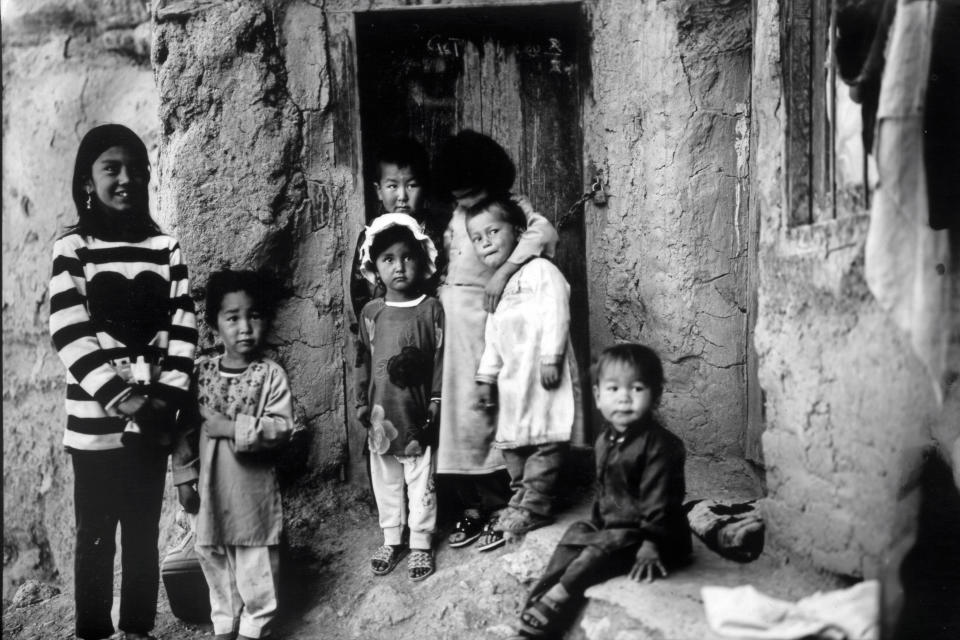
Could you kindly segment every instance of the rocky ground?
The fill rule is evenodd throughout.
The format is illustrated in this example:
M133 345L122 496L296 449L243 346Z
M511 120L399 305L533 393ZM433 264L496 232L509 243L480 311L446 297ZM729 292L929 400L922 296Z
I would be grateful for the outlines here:
M423 640L493 640L510 636L528 587L543 568L555 543L570 522L587 514L590 497L583 491L556 524L528 534L525 539L488 553L450 549L444 542L437 551L437 573L419 584L408 580L403 562L390 576L375 578L368 569L369 555L381 541L372 507L346 513L324 533L326 555L310 562L293 559L287 563L287 581L282 595L286 606L275 637L291 640L349 640L358 639ZM837 584L824 576L801 570L769 553L747 565L725 561L698 542L692 565L648 586L619 578L592 589L589 601L566 637L575 640L698 640L714 637L706 628L699 591L704 584L733 585L748 583L771 595L794 599ZM3 640L58 640L72 638L72 597L65 592L30 604L11 604L3 616ZM688 466L689 497L744 498L755 495L756 482L745 468L736 464L693 460ZM161 640L191 640L213 636L208 625L188 625L173 617L162 588L156 636Z

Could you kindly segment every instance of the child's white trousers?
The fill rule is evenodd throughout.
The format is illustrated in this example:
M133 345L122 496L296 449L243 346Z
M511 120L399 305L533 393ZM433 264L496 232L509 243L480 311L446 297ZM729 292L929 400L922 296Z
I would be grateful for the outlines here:
M268 625L274 617L277 607L277 588L279 557L279 546L215 546L197 545L195 549L210 591L211 617L215 635L238 631L240 635L252 638L266 637L269 633Z
M379 523L384 533L384 545L401 545L403 526L407 524L410 530L410 547L416 549L430 549L437 518L437 505L434 481L434 466L433 447L427 447L422 456L402 456L370 454L371 478L379 515Z

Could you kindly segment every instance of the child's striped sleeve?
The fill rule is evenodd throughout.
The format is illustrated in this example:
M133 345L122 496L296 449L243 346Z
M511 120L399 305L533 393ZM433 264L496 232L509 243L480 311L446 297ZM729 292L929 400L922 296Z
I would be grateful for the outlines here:
M50 313L49 324L53 345L72 378L106 410L122 400L132 389L117 375L101 347L86 307L86 282L81 263L76 252L77 235L63 237L55 242L53 252L53 266L50 287Z

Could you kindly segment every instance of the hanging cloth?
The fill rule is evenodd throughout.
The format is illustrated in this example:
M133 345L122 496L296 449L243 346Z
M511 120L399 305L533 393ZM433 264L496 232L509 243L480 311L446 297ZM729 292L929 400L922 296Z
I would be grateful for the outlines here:
M938 7L936 3L928 0L900 0L891 28L879 100L875 149L880 185L872 203L870 226L866 242L865 273L868 286L882 308L891 314L893 321L908 337L911 347L925 367L931 379L937 402L942 404L947 368L947 349L951 324L951 282L949 233L931 229L923 133L925 99L931 59L933 29Z

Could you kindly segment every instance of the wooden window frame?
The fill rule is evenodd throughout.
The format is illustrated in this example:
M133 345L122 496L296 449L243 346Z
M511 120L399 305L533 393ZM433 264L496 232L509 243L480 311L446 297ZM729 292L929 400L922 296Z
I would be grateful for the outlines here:
M834 49L836 5L832 0L783 0L781 7L781 34L783 91L786 117L786 145L784 162L788 226L800 226L837 218L835 166L836 112L835 106L836 68L832 53Z

